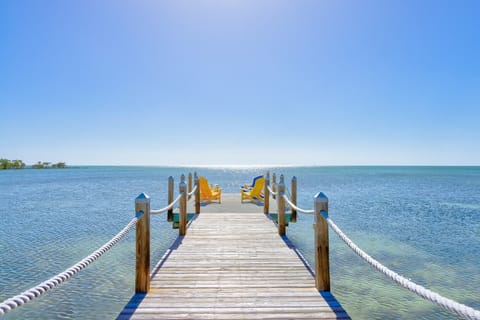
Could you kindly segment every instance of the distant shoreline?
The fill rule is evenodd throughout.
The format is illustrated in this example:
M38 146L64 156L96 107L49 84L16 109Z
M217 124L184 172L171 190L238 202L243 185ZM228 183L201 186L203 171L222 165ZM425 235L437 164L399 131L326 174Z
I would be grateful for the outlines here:
M62 169L67 167L65 162L51 163L53 162L45 162L39 161L35 164L27 166L23 161L18 159L12 160L1 158L0 161L0 170L17 170L29 168L30 169Z
M83 166L71 166L59 168L59 167L38 168L35 168L31 165L29 165L22 168L8 168L0 169L0 171L4 171L3 170L7 171L11 171L30 170L40 170L45 169L43 170L58 169L65 169L78 168Z
M400 168L423 167L439 168L443 167L447 168L458 167L468 168L469 167L480 167L480 164L476 165L414 165L416 164L408 165L378 165L374 164L364 165L146 165L138 164L134 165L128 164L77 164L73 165L69 165L68 168L77 167L139 167L162 168L195 168L210 169L208 168L217 169L259 169L266 168L264 169L273 168L323 168L333 167L338 168L338 167L353 168L364 168L373 167L371 168L383 167L387 168L392 167Z
M72 169L105 168L152 168L181 169L186 168L204 170L214 169L235 170L264 170L298 168L296 169L321 168L343 168L347 169L362 168L366 169L369 168L399 169L404 168L421 168L425 169L430 168L434 169L453 168L465 169L472 168L480 168L480 165L270 165L260 165L256 166L252 165L190 165L125 165L114 164L110 165L105 164L97 165L89 165L80 164L78 165L67 165L59 167L55 166L35 167L35 165L26 165L20 168L0 168L0 171L7 171L45 169L47 170L54 169Z

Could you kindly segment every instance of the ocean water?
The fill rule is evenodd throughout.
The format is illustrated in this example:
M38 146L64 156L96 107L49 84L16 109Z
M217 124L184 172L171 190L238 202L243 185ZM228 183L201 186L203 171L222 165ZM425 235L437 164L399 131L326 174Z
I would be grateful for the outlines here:
M399 273L447 297L480 310L480 167L290 167L286 168L269 168L270 172L283 173L288 183L293 175L298 179L298 204L308 209L313 208L313 195L322 190L329 198L330 216L357 244L375 258ZM152 208L160 208L166 204L167 177L173 175L178 183L180 174L195 171L209 178L210 182L220 184L225 192L238 192L238 187L267 169L127 167L79 167L60 170L36 170L0 171L0 301L22 292L69 267L102 245L126 225L134 215L134 199L141 191L151 195ZM134 236L133 232L96 262L56 289L6 315L3 319L107 319L115 317L132 296L134 288ZM458 319L457 317L401 288L366 264L341 242L335 234L330 233L331 283L333 293L354 319ZM313 233L311 216L300 215L298 221L287 228L287 234L313 266ZM152 266L156 263L178 234L162 216L153 216L152 221Z

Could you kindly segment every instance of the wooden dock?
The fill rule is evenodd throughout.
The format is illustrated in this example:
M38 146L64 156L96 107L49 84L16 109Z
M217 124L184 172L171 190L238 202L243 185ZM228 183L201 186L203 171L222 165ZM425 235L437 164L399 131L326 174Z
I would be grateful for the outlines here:
M311 272L287 238L280 236L274 223L263 212L263 207L249 203L240 204L240 196L236 194L223 194L221 204L211 204L201 207L201 213L195 217L188 228L186 236L180 236L163 259L153 270L148 294L135 294L117 319L351 319L331 293L327 292L319 293L315 287L315 280Z

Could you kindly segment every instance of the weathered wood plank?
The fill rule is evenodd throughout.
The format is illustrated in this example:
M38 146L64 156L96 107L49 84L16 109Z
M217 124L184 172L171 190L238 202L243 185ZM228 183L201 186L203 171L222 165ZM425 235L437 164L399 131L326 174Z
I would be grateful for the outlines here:
M151 320L156 319L168 320L172 319L196 319L200 320L223 319L230 319L234 320L239 319L250 319L254 320L259 319L310 319L341 320L351 319L346 312L326 313L316 312L318 313L306 313L260 314L251 313L247 314L243 313L231 314L217 314L212 311L211 313L198 313L194 314L184 313L170 314L166 315L162 314L121 314L117 319L121 320L134 319L140 319L144 320L151 319Z

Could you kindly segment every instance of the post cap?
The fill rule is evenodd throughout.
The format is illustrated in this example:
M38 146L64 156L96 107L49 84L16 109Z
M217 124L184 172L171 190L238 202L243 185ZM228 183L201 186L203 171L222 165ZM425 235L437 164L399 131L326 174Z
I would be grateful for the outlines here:
M186 175L182 174L180 179L182 180L180 181L185 181L185 176Z
M179 190L185 189L186 191L187 186L184 180L182 180L181 182L180 180L179 186Z
M135 203L138 204L148 203L150 202L150 198L147 194L143 193L139 194L135 200Z
M314 197L315 201L315 203L328 203L328 197L322 192L317 193Z
M280 176L280 183L284 183L284 176L282 173Z
M296 176L294 176L293 175L292 180L297 180Z
M174 179L173 176L168 176L170 177L167 179L172 180Z

